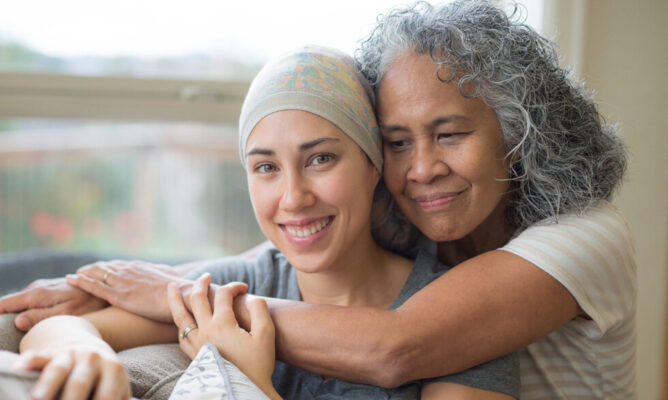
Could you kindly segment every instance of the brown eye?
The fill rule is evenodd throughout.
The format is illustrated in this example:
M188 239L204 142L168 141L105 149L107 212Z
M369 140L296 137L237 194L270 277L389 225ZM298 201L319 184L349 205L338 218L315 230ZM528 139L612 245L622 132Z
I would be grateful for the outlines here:
M409 142L406 140L397 140L389 141L390 140L386 141L386 146L388 146L391 150L396 151L400 151L404 149L408 146Z
M318 154L312 158L311 163L313 165L321 165L329 162L333 160L333 155L329 154Z
M271 164L265 163L264 163L255 167L255 171L259 173L265 174L274 172L277 170L275 166Z

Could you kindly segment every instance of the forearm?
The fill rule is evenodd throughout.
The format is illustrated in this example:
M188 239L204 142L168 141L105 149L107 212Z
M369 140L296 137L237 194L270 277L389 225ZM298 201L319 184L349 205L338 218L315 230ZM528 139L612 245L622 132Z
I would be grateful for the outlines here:
M102 338L95 326L84 318L72 316L55 316L44 320L35 325L24 337L20 344L20 352L23 353L29 350L35 351L60 348L64 348L73 345L91 345L113 353L112 349Z
M325 306L300 302L291 302L274 299L266 299L276 327L276 340L277 358L283 361L321 375L386 387L398 386L396 376L403 376L405 372L397 360L397 354L403 351L403 334L397 331L397 326L402 326L400 313L396 311L368 308Z
M388 387L397 386L393 380L395 375L399 375L404 372L397 363L393 362L395 353L403 346L394 340L402 341L402 336L394 329L388 329L400 319L397 311L367 308L331 306L271 298L265 298L276 328L276 356L280 360L321 375L347 380ZM238 296L234 303L234 310L240 325L246 329L250 328L249 315L245 307L246 296Z
M142 317L121 309L113 307L108 308L82 316L88 321L93 324L104 341L108 343L115 351L119 351L134 347L151 344L177 342L177 328L172 324L161 323L153 320Z
M530 263L504 252L492 252L488 257L479 256L475 263L464 263L448 272L414 295L396 311L362 308L345 308L267 299L276 326L277 352L279 359L319 374L355 381L390 387L412 380L454 373L508 353L529 344L551 332L578 314L579 309L575 301L561 284ZM235 306L235 311L241 312L243 308ZM243 324L248 321L238 314Z

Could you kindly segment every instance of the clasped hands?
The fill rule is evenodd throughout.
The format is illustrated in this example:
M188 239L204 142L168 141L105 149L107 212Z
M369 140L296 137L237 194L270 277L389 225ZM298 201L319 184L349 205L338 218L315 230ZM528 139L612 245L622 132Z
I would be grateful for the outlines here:
M275 328L266 303L263 299L253 296L246 296L245 304L250 320L250 327L247 331L240 326L235 315L233 302L236 296L246 293L247 284L235 282L216 288L212 308L210 301L211 276L206 274L195 281L189 298L192 314L188 311L180 290L174 282L168 285L168 301L174 321L180 332L179 337L180 348L192 359L196 356L200 348L207 343L213 344L223 357L234 364L271 398L277 397L271 381L275 361Z

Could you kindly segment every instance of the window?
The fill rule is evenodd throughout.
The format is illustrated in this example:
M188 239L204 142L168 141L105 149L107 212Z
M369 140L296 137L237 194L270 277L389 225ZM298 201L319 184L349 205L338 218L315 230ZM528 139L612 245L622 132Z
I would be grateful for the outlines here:
M353 53L357 41L369 32L378 14L401 2L396 0L320 2L291 0L279 2L196 0L190 2L74 0L51 2L24 0L5 4L0 15L0 252L24 251L35 248L98 251L159 258L200 258L236 253L264 240L253 216L237 154L236 121L249 82L265 61L304 43L328 45Z

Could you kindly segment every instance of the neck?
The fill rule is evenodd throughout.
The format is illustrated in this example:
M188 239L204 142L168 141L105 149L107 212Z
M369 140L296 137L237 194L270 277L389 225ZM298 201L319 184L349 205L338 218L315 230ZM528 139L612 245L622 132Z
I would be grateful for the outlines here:
M473 257L489 251L497 249L507 243L512 236L514 229L508 221L506 214L507 208L507 200L503 200L492 212L476 229L468 235L460 239L447 242L442 242L438 244L438 259L443 263L450 266L454 266Z
M389 252L377 245L369 232L363 240L355 241L354 249L349 249L326 271L314 273L308 273L297 271L298 284L303 301L321 304L348 306L367 306L388 308L403 286L412 266L411 262Z

